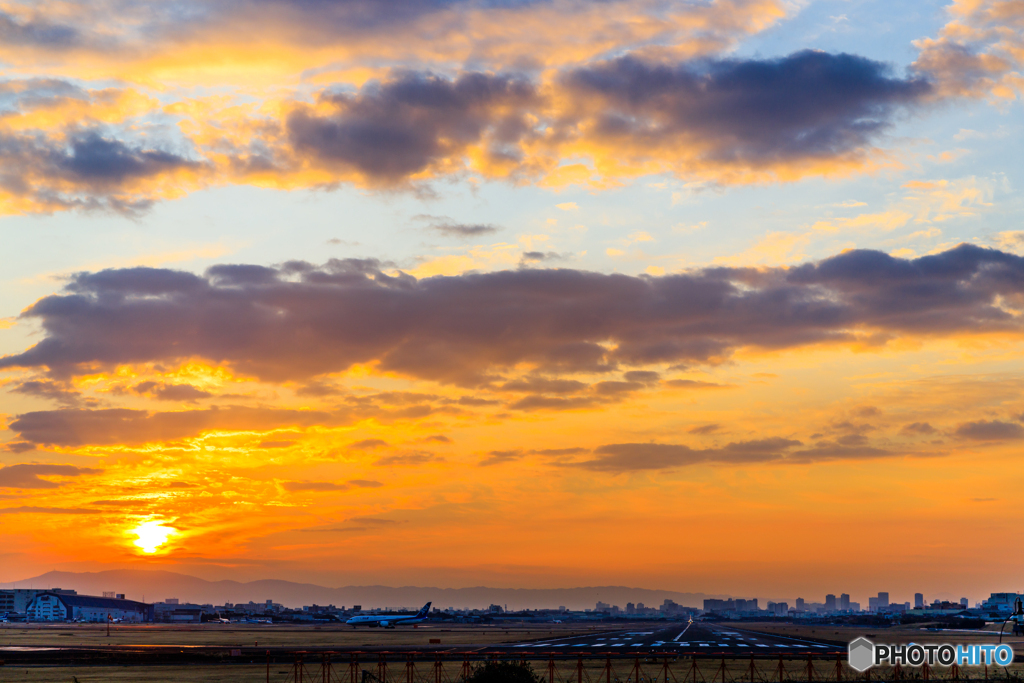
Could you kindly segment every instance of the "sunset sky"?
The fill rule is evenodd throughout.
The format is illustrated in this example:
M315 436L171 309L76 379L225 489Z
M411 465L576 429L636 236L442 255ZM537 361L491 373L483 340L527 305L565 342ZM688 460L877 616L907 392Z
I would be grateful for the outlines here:
M216 579L277 578L323 584L560 587L609 584L778 599L846 592L862 602L882 589L901 603L917 591L980 600L993 591L1021 591L1024 391L1024 4L1019 0L429 0L78 0L0 1L0 585L56 569L160 568Z

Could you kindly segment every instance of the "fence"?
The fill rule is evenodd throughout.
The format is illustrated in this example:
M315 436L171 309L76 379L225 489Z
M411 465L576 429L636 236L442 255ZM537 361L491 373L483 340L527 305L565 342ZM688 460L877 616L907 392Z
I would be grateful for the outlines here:
M470 677L475 667L490 661L525 662L546 683L820 683L910 681L1021 681L1019 670L994 666L974 667L875 667L863 673L850 669L842 656L826 659L810 655L802 658L784 657L774 658L754 657L744 658L687 656L596 654L579 655L551 652L545 658L523 653L452 654L430 653L347 653L296 653L287 671L282 668L283 659L267 653L266 683L459 683Z

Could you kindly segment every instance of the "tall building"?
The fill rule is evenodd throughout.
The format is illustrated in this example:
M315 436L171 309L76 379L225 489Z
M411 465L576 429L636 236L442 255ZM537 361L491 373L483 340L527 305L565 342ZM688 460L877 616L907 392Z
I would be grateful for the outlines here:
M751 599L735 599L735 608L737 612L754 611L758 611L757 598Z
M879 609L883 609L889 606L889 592L878 592L878 605Z
M840 610L844 611L848 611L851 609L850 594L843 593L840 597Z
M915 593L914 598L914 609L924 609L924 597L922 593Z
M805 611L805 600L802 598L797 598L795 602L795 609L801 611Z
M836 596L833 594L827 594L825 597L825 608L826 612L835 612L837 608L836 600Z
M960 604L965 608L963 609L967 609L969 605L969 600L965 597L964 597L960 599Z

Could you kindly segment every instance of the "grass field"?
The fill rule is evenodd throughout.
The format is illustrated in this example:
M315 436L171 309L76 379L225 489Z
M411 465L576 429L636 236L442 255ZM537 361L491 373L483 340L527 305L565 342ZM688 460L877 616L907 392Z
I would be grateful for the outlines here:
M487 645L603 631L609 628L601 626L570 624L529 624L492 626L470 625L421 625L394 629L356 628L342 624L322 625L250 625L246 624L158 625L114 625L107 637L105 626L89 624L4 624L0 629L0 646L51 646L160 645L248 647L336 647L340 648L381 647L400 647L426 645L433 639L439 639L442 645Z

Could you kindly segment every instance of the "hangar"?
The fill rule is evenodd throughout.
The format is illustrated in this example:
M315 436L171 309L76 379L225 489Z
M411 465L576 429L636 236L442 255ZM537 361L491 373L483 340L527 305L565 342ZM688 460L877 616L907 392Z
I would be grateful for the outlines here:
M28 604L26 611L27 621L66 621L103 622L109 619L132 623L150 622L154 620L154 605L118 598L112 598L82 595L69 595L46 592L38 595Z

